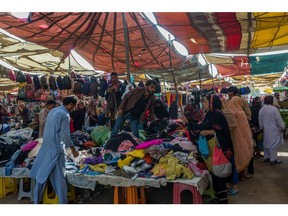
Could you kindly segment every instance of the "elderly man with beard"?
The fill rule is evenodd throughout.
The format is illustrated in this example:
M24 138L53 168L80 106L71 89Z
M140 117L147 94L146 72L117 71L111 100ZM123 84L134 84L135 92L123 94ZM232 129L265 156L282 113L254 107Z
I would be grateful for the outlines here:
M155 99L154 93L155 93L158 83L154 80L148 80L145 84L144 88L139 86L133 89L125 95L119 107L117 120L113 129L111 133L111 137L117 134L120 129L126 120L129 118L133 134L133 135L139 138L138 126L140 120L144 120L143 118L145 113L149 110L150 119L153 120L156 118L154 113Z

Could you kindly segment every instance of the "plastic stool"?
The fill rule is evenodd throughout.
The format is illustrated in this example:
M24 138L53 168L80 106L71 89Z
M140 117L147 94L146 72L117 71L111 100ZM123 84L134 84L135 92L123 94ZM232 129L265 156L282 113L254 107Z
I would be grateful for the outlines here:
M15 195L17 192L17 179L14 178L2 177L0 179L0 198L6 197L7 194L11 192L13 192Z
M43 204L57 204L59 203L59 199L57 195L54 190L52 192L48 193L48 184L47 184L44 190L43 199ZM75 187L69 184L67 186L68 191L67 194L68 202L75 202L76 198Z
M34 201L34 195L35 183L35 179L27 178L20 178L19 186L18 195L17 199L20 200L24 197L30 198L30 201ZM26 183L30 184L30 189L29 191L25 191L24 189L24 185L25 181L27 181Z
M191 191L193 198L193 204L202 204L202 197L200 193L198 192L196 187L191 185L179 183L174 183L173 188L173 204L181 204L181 195L182 191L187 190Z
M75 203L76 199L75 187L72 185L68 184L67 186L68 190L67 195L68 199L68 203L72 203L71 202Z
M48 193L48 188L49 184L47 183L44 190L43 199L43 204L58 204L59 202L58 196L56 194L54 190L52 192Z
M114 190L114 204L145 204L146 202L145 191L144 187L139 187L137 188L136 186L124 187L116 187L115 185Z

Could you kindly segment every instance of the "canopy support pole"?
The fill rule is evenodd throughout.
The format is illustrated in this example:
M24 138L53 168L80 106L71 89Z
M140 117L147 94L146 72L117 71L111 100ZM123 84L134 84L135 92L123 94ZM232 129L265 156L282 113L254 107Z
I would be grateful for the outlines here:
M200 89L202 89L202 85L201 76L201 72L202 71L198 70L199 81L199 85Z
M178 90L178 86L176 81L173 67L172 63L171 50L171 45L172 43L170 34L168 35L169 39L168 43L169 45L169 60L172 73L173 80L175 88L176 96L176 103L178 104L179 99ZM180 112L183 113L182 103L180 103Z
M125 44L125 52L126 62L127 76L127 80L130 84L131 81L130 80L130 65L129 58L130 60L129 53L129 40L127 24L126 19L126 13L124 13L126 12L122 13L122 19L124 32Z
M174 71L172 63L171 50L171 42L172 44L171 39L170 33L168 36L169 36L169 42L168 40L169 48L169 55L170 67L172 72L172 76L175 88L175 92L176 92L178 98L178 88L177 83L175 77Z

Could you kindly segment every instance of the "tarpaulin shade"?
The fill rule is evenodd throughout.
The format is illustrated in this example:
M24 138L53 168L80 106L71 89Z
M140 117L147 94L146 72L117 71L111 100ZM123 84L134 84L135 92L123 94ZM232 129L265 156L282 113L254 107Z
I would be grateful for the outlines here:
M38 45L34 43L26 42L21 42L20 40L4 34L0 32L0 59L13 66L21 70L29 72L50 73L59 75L63 75L67 74L68 70L70 69L80 73L84 75L94 75L96 74L95 70L89 70L80 65L75 59L72 55L64 59L63 53L56 50L54 50Z
M180 69L176 71L174 71L176 79L179 82L185 82L193 80L199 80L199 78L204 79L209 79L211 78L211 74L209 72L208 65L204 65L206 66L199 66L186 69ZM173 80L172 74L171 70L161 71L151 71L147 70L144 72L152 77L156 77L160 78L161 76L161 81L171 82L172 84Z
M233 64L217 64L215 65L219 73L220 74L225 77L244 75L248 75L252 74L250 72L249 58L248 60L247 56L238 56L236 57L232 57Z
M253 13L237 12L200 12L186 13L182 12L172 13L166 13L158 12L153 14L155 14L158 24L172 33L175 37L181 41L191 54L202 53L219 53L230 52L248 54L252 54L258 52L258 48L269 47L284 45L288 48L287 43L288 45L288 13L284 12L257 12Z
M122 19L122 13L104 13L33 13L29 18L29 23L20 22L14 17L8 14L4 14L0 15L0 27L11 33L28 41L36 43L52 49L58 50L62 52L67 56L72 48L77 52L97 69L109 72L117 72L121 73L126 72L126 64L124 34ZM159 32L155 25L146 20L140 13L126 13L126 20L128 29L129 41L130 67L132 72L137 72L146 69L155 70L171 68L169 56L168 42ZM175 69L180 68L186 57L179 55L172 50L171 54L172 64Z
M283 72L285 67L287 66L288 60L288 53L281 53L283 54L279 54L260 56L251 56L250 55L249 60L251 67L251 75L265 74L279 72Z
M154 12L158 25L172 33L177 41L184 45L188 50L188 54L203 54L209 64L214 64L220 74L225 77L244 75L256 75L283 72L287 62L287 54L275 55L269 55L264 58L258 54L271 51L288 50L288 13L283 12ZM90 63L94 68L108 72L117 72L122 75L126 72L125 39L122 17L122 13L103 12L91 13L50 13L31 13L26 23L7 13L0 13L0 27L13 34L26 40L46 47L51 50L56 50L62 53L64 57L68 55L71 49L75 50ZM170 64L168 43L155 26L139 12L125 13L128 31L129 43L129 59L131 71L135 74L147 73L153 76L159 76L165 80L171 80L171 68L175 70L176 80L180 82L198 79L197 74L199 70L203 70L202 66L181 56L172 48L171 55L172 65ZM23 68L36 59L32 57L18 62ZM207 66L202 77L210 77ZM6 61L12 61L12 57L7 56ZM219 54L225 54L230 56L219 56ZM36 66L42 68L42 64Z

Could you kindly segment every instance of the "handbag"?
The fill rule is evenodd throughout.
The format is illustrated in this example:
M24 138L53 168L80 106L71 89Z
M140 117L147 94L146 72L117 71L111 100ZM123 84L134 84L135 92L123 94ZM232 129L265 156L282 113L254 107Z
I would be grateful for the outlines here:
M199 151L204 158L207 159L209 156L209 150L207 141L205 136L201 135L199 135L198 146Z
M231 162L227 159L222 150L222 149L215 145L213 153L212 164L212 171L214 174L216 176L220 178L225 178L232 174L232 166Z

